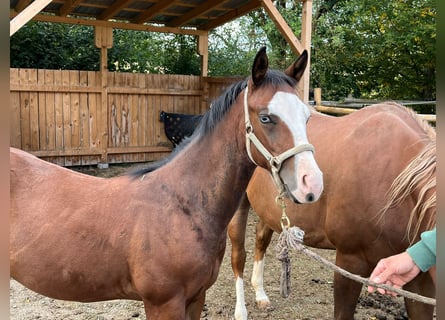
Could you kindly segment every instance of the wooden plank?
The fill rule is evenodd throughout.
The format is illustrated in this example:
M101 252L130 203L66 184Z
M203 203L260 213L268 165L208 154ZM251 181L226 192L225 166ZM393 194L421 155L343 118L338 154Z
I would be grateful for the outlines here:
M63 145L62 150L68 150L74 147L72 143L72 133L71 128L72 124L71 119L71 104L70 93L63 92L62 95L62 113L63 123L62 127L63 133ZM62 82L64 86L68 86L70 82L69 75L70 77L70 70L62 70L61 74L62 78ZM65 157L65 165L71 165L71 159Z
M305 48L303 46L281 15L277 9L276 9L271 0L261 0L262 6L267 12L277 28L286 40L290 46L293 52L297 55L301 54Z
M108 134L109 136L108 127L108 71L107 48L101 48L100 75L100 83L102 90L100 94L100 103L98 106L98 112L99 146L102 150L101 161L103 163L107 163L108 159L107 151L108 143Z
M82 93L88 93L93 92L100 93L101 89L99 86L95 87L84 87L76 86L70 87L72 86L54 85L50 85L48 84L44 86L40 86L36 84L22 84L24 85L11 84L10 89L12 92L16 91L20 91L27 92L25 91L48 92L62 92L72 93L70 92L77 93L75 92Z
M302 22L301 41L303 48L307 49L308 55L308 62L304 73L301 80L299 81L297 86L297 90L300 94L299 95L303 102L308 103L309 101L310 72L311 64L311 48L312 26L312 0L303 0L302 17Z
M49 138L47 128L47 121L46 119L47 115L46 106L47 108L46 99L46 93L37 92L38 108L38 129L39 143L38 150L44 150L48 149L48 140ZM37 81L36 81L39 86L44 85L45 81L45 70L39 68L37 71Z
M356 111L356 109L340 108L333 107L329 107L318 105L314 107L317 111L329 114L335 114L344 115L352 113Z
M90 134L89 129L89 121L88 98L88 93L80 93L79 96L79 139L80 137L79 143L79 147L84 148L88 147L90 138L89 139ZM79 85L87 87L88 85L88 73L82 70L79 74Z
M256 9L260 6L260 1L258 0L250 0L243 6L235 10L228 11L228 13L222 15L206 24L201 26L200 29L205 30L210 30L215 28L227 22L227 21L234 20L239 17L243 16L252 11Z
M168 33L189 35L193 35L198 36L206 33L207 31L193 29L187 28L177 28L157 26L146 24L138 24L126 22L114 21L108 21L88 19L72 17L64 17L53 15L41 14L37 14L32 20L39 21L49 22L56 23L65 23L75 25L98 26L111 27L109 28L117 29L132 30L154 32ZM19 15L15 12L11 12L9 17L13 18Z
M147 10L141 12L134 20L135 24L140 24L145 22L154 16L158 14L171 5L171 3L175 2L177 0L162 0L164 1L159 1L153 5ZM113 8L112 6L109 10L105 11L105 13L100 17L105 16L109 17L111 12L112 13Z
M55 108L55 94L51 92L47 92L45 95L46 124L46 139L45 143L48 150L54 150L56 145L56 131ZM44 85L50 84L54 84L54 70L45 70L44 75Z
M49 4L52 0L35 0L30 4L10 21L10 36L11 36L34 17Z
M223 5L223 3L228 1L215 0L207 0L209 1L205 1L201 4L181 15L175 18L167 24L170 26L174 27L178 27L182 26L191 20L198 18L200 15L204 15L208 12L209 12L216 9L217 5Z
M76 148L80 147L80 115L79 111L80 107L80 100L79 93L70 93L70 120L71 138L72 148ZM79 71L71 70L73 71L69 71L69 80L70 86L79 86Z
M81 141L80 132L80 115L79 111L80 107L80 100L79 93L70 93L70 120L71 138L72 148L78 148L81 146L80 139ZM71 70L73 71L69 71L69 80L70 86L79 86L79 71L75 70ZM71 157L72 165L80 165L80 157Z
M143 146L139 147L113 147L108 149L109 154L115 154L134 153L143 153L164 152L171 152L172 148L167 147L163 146Z
M59 9L59 15L63 17L67 16L68 13L73 9L79 5L79 3L83 0L71 0L69 1L64 1L64 2L63 6Z
M18 148L22 148L21 143L22 128L21 127L22 125L20 117L20 111L21 107L20 102L21 101L19 92L10 92L10 109L9 113L10 137L10 146ZM19 83L19 69L15 69L10 71L10 83Z
M21 136L21 145L23 150L31 150L30 131L30 92L21 92L20 95L20 117L22 133ZM19 70L19 83L28 83L28 78L29 70Z
M55 150L63 150L64 146L63 113L62 105L63 97L63 92L56 92L54 95L55 112L54 117L55 115ZM54 70L54 84L62 84L62 70Z
M87 99L88 107L87 105L88 113L88 146L91 148L97 148L97 130L96 113L97 115L96 104L97 94L91 93L87 95ZM87 78L88 86L96 85L96 72L92 71L87 71Z

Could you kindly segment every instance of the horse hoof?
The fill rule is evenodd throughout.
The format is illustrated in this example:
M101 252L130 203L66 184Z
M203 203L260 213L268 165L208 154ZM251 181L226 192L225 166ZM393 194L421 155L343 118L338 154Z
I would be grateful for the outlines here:
M269 300L258 300L257 302L256 300L257 307L261 310L266 311L270 311L274 310L274 308L271 304Z

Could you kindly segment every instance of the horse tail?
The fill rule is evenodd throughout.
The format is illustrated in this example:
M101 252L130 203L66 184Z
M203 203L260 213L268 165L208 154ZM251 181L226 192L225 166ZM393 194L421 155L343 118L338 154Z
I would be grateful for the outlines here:
M424 148L394 180L387 193L387 202L380 212L382 218L386 211L398 205L410 195L414 190L418 190L418 196L415 205L410 214L406 234L411 246L420 235L421 231L421 225L426 222L426 230L432 229L436 223L436 140L434 136ZM432 214L426 215L430 209L433 210Z

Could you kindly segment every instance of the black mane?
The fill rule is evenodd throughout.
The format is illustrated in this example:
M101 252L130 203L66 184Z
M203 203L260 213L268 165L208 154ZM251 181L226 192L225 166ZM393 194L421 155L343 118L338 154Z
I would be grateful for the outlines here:
M225 115L229 109L235 102L238 96L244 89L247 85L248 78L232 85L221 95L211 103L211 107L204 115L192 136L186 138L174 149L170 155L163 159L149 164L147 167L130 172L129 175L136 178L153 171L166 164L173 158L192 140L196 138L205 136L207 133L212 131L216 125ZM294 88L298 82L295 79L288 76L282 72L277 70L268 70L265 77L260 86L260 87L269 86L276 88L286 84Z

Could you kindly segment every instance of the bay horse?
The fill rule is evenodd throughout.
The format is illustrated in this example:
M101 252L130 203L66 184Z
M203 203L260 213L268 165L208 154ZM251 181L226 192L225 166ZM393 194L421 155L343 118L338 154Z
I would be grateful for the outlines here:
M434 128L420 118L411 110L392 102L370 106L343 117L328 116L314 111L307 125L308 137L318 151L315 156L324 176L324 190L320 200L313 204L297 205L286 200L286 211L292 225L298 226L305 231L303 243L310 247L336 250L336 265L351 272L365 277L369 276L379 259L404 251L408 246L419 239L420 232L432 228L435 223L436 205L436 134ZM273 232L281 233L281 208L275 204L273 185L265 170L257 167L247 189L247 194L229 225L228 229L232 247L232 267L236 279L237 301L235 311L235 319L247 319L247 312L244 301L243 273L246 256L244 242L248 211L250 206L259 218L256 230L254 265L251 281L256 293L256 302L259 307L268 307L270 302L263 288L264 256L271 239ZM335 272L334 277L334 319L353 319L355 309L362 285ZM434 296L435 288L430 276L427 272L405 286L405 289L430 297ZM410 319L432 319L434 310L432 306L404 299Z
M273 171L285 187L287 197L302 203L317 201L323 189L322 175L314 159L312 146L307 142L306 125L311 110L296 95L295 86L302 75L309 55L305 52L284 72L269 69L266 51L263 47L255 56L250 77L233 85L213 102L213 106L205 115L195 133L165 160L128 175L106 179L86 175L46 162L18 149L10 148L10 275L32 291L57 299L89 302L116 299L142 300L147 319L199 319L205 299L205 291L215 282L224 253L228 223L235 212L257 164Z

